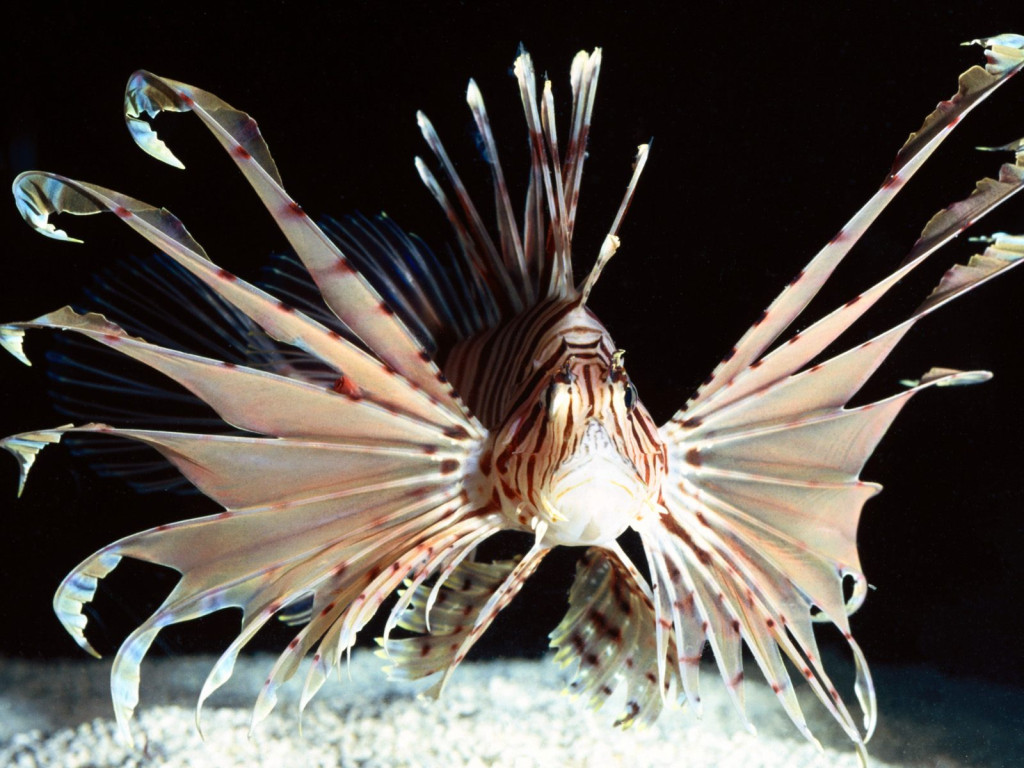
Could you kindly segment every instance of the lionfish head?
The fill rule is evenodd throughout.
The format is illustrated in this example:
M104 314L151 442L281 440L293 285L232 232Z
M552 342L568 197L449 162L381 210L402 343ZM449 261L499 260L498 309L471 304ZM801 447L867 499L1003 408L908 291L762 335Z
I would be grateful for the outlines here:
M496 488L502 489L503 510L519 524L537 531L544 546L566 545L583 546L613 542L632 523L636 522L657 501L665 471L665 448L623 365L623 350L614 350L604 329L577 330L577 334L557 363L540 374L530 394L509 418L494 445L498 451L495 463Z

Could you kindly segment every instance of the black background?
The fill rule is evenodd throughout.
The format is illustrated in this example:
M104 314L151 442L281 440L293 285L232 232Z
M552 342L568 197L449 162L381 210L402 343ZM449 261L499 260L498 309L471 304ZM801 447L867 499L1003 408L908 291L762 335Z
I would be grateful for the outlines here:
M670 416L779 289L876 189L901 143L982 52L957 46L964 39L1024 29L1024 18L1008 4L938 2L925 4L800 4L754 14L727 3L679 11L674 4L593 5L504 12L482 5L433 3L416 11L406 4L219 4L215 11L162 4L149 11L48 4L46 12L17 11L5 31L3 178L36 167L109 186L173 210L218 263L249 277L283 241L237 172L192 117L163 117L157 128L190 170L181 172L152 160L133 146L120 115L122 88L132 70L143 68L208 89L258 118L291 194L312 214L381 210L438 246L448 238L443 219L418 180L411 157L424 152L413 111L428 112L463 171L487 200L487 181L462 96L470 75L482 86L510 175L526 170L519 97L509 69L522 40L565 102L569 62L577 49L601 44L605 54L577 232L576 269L587 269L619 201L636 144L655 136L651 159L622 233L623 245L590 302L623 347L641 396L660 422ZM1024 685L1020 608L1024 540L1021 432L1024 428L1021 313L1024 273L1013 273L920 323L867 389L882 396L934 365L991 369L997 377L985 386L926 392L907 407L862 474L887 486L865 509L860 534L863 567L875 588L852 626L872 661L928 664L954 674ZM23 499L16 501L14 460L1 464L0 651L25 658L80 654L53 617L48 602L61 577L83 557L123 534L211 510L206 500L138 496L118 480L103 480L57 447L40 458ZM1003 157L976 153L973 145L1005 143L1024 134L1024 82L1011 82L975 112L927 165L837 274L816 311L847 299L898 263L934 210L969 193L976 178L995 173ZM146 246L108 216L57 222L88 241L79 247L33 236L10 205L0 207L3 251L2 320L29 319L75 299L92 271L126 253L146 253ZM567 552L545 567L487 635L480 654L538 654L564 610L574 553ZM106 653L152 608L174 580L139 567L107 579L91 635ZM61 423L48 404L44 364L28 370L6 355L0 358L3 435ZM973 251L964 241L943 251L850 337L864 339L915 306L949 265ZM221 648L237 623L228 613L164 635L156 654ZM1012 201L978 228L1020 232L1024 199ZM27 349L41 362L48 340L36 333ZM281 630L261 645L283 648Z

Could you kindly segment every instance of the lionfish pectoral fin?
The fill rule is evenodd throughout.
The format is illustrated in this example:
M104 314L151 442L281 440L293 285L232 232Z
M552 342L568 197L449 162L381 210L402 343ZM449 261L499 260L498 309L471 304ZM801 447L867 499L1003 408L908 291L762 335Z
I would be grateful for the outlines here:
M992 245L982 254L974 256L968 264L953 267L926 300L905 320L843 355L811 368L805 367L873 306L908 273L978 220L1024 188L1024 152L1017 152L1014 164L1006 163L1000 169L998 179L983 178L969 196L948 206L934 215L899 268L733 375L729 386L698 396L698 400L673 417L673 423L700 423L715 414L716 424L727 413L742 414L742 420L759 409L778 384L788 378L809 380L826 366L838 367L841 359L849 369L841 389L806 393L816 402L824 397L829 405L842 405L849 400L917 321L962 293L970 290L1020 262L1024 241L1021 237L999 234L991 238ZM800 401L790 398L790 412L800 411ZM778 418L778 413L765 411L763 418Z
M938 146L969 112L1024 66L1024 37L1017 35L1004 35L974 42L985 47L986 67L975 66L960 75L957 94L937 107L903 145L883 183L876 193L776 298L760 318L739 340L685 406L692 418L713 407L708 400L725 396L734 399L740 396L732 381L741 374L751 374L749 368L800 314L870 225ZM949 228L950 218L943 223L946 230L941 241L923 236L909 259L925 256L975 220L975 216L960 216L957 226ZM958 209L946 209L955 217L966 212L965 206L982 203L986 211L1006 197L995 199L983 188L987 182L981 182L978 189L984 194ZM867 308L869 303L855 300L843 311L850 322ZM1004 179L1001 172L999 182L1008 181L1018 187L1019 179ZM787 345L775 351L781 353Z
M78 646L96 658L102 657L85 636L87 621L82 609L94 598L99 581L111 572L119 564L121 557L111 547L107 547L80 564L63 580L54 597L53 606L58 619ZM69 424L52 429L13 435L0 440L0 446L12 453L18 461L20 473L18 496L22 494L30 471L39 452L49 445L58 444L66 433L74 431L106 431L107 426L94 424L81 427Z
M1018 152L1015 164L1004 164L997 180L983 179L971 195L934 215L900 269L768 353L731 373L728 386L705 388L661 430L670 451L670 477L665 494L666 509L657 527L649 520L640 528L656 579L669 587L658 592L666 615L672 614L677 637L693 633L694 613L713 648L724 680L735 684L742 679L740 640L746 643L794 723L813 741L795 700L779 649L796 665L820 699L857 746L860 756L878 721L874 689L864 656L850 633L847 617L862 603L867 588L854 543L861 507L880 487L858 479L862 467L903 405L921 388L979 383L991 377L987 372L933 368L901 394L853 409L845 406L920 318L1024 260L1024 238L1002 234L993 236L986 251L949 270L926 300L907 319L873 338L817 364L810 363L905 274L972 223L1024 187L1024 154ZM830 621L841 630L853 654L856 670L854 690L864 715L862 737L820 663L811 621ZM843 580L853 578L852 596L844 601Z
M627 727L652 723L661 712L670 681L665 678L665 662L659 663L659 649L655 630L657 623L650 589L617 545L613 550L595 547L588 549L578 565L575 579L569 593L569 611L550 636L550 646L556 649L555 662L564 667L576 662L568 690L571 694L585 696L595 708L602 707L621 685L625 687L625 709L615 722L616 726ZM675 643L669 641L663 655L675 656Z
M657 583L662 615L671 617L677 643L686 648L709 640L722 675L739 707L743 675L741 647L745 643L792 721L815 744L796 698L783 657L790 660L860 751L875 729L877 713L873 684L864 656L851 634L848 617L862 602L866 586L856 547L856 532L862 505L881 488L858 479L860 470L895 417L914 394L928 387L977 383L988 378L987 372L932 369L912 388L885 399L855 408L812 402L805 385L806 373L788 378L762 393L765 410L728 408L696 425L662 428L670 447L670 476L665 488L663 513L638 525ZM863 736L824 669L813 630L814 621L829 621L839 629L853 654L856 670L854 691L863 713ZM849 387L847 379L860 374L847 353L824 363L817 371L820 401ZM853 579L852 596L845 597L847 579Z
M129 80L125 96L125 114L134 137L143 149L159 159L167 161L168 150L154 142L155 134L138 126L143 113L154 115L161 111L193 112L221 144L249 182L320 289L326 304L381 360L456 414L464 415L464 408L425 348L326 234L312 221L286 192L267 145L252 118L212 94L192 86L139 70Z
M19 466L19 479L17 495L20 499L23 492L30 472L39 453L47 446L60 442L63 434L74 425L68 424L52 429L16 434L0 440L0 445L14 456ZM0 327L0 335L4 331Z
M351 394L439 425L443 428L458 426L475 434L473 419L464 409L459 411L430 398L404 378L327 327L214 264L177 218L168 212L112 190L49 173L27 172L15 179L14 187L19 213L37 231L52 236L56 228L48 221L51 214L67 213L85 215L109 211L204 283L230 304L255 322L274 339L298 348L344 376ZM24 362L18 339L10 335L3 343Z
M270 437L184 434L89 425L16 435L3 443L20 460L23 477L39 449L70 430L132 439L157 449L204 493L228 508L219 514L159 527L120 540L87 559L64 580L54 599L55 610L71 636L86 650L95 653L86 639L83 606L93 599L98 582L125 556L171 567L184 575L170 596L123 644L115 659L111 683L117 721L128 740L128 722L137 703L140 663L161 628L232 606L243 609L242 631L215 666L203 687L198 706L230 676L239 650L278 611L310 593L314 596L312 618L279 661L256 703L255 721L270 711L278 685L291 676L306 651L319 640L325 657L334 659L410 570L497 525L493 517L471 508L463 496L462 469L479 442L471 437L468 424L458 432L307 383L166 349L131 336L99 314L81 315L66 307L34 321L3 326L2 333L17 354L25 328L46 328L74 331L146 363L192 390L229 422Z

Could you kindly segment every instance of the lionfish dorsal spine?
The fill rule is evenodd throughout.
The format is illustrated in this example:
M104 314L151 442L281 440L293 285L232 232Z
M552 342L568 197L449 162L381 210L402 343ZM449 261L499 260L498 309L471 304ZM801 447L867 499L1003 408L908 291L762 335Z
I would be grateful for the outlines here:
M420 176L451 222L460 246L481 272L505 319L549 298L578 298L580 292L573 283L571 245L602 54L599 48L590 53L581 52L574 58L570 78L572 103L568 134L563 151L559 145L552 83L545 79L539 93L537 77L530 55L522 51L512 68L518 83L528 134L530 171L520 233L490 121L478 86L471 80L467 89L467 98L490 170L495 201L498 241L496 245L430 121L421 112L416 116L425 139L440 165L457 203L457 207L422 159L416 158ZM631 197L638 172L634 173L627 198ZM623 204L612 233L616 230L627 203Z

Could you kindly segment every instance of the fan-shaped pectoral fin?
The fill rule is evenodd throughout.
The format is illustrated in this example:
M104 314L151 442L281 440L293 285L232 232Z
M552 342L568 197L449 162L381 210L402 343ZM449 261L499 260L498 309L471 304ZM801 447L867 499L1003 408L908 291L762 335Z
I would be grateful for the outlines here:
M74 240L50 222L51 215L65 213L84 216L109 211L264 329L274 339L296 347L315 357L344 377L347 390L392 409L408 413L444 427L459 427L475 432L475 420L461 406L432 399L410 381L314 319L214 264L177 218L169 212L112 190L50 173L29 172L19 175L14 184L15 197L20 214L37 232L56 239Z
M664 507L658 517L644 520L639 528L659 587L662 611L671 617L678 644L685 646L695 632L708 640L731 692L742 678L741 644L745 643L795 725L813 741L793 692L784 657L791 661L861 753L877 722L874 690L867 664L851 633L848 617L862 602L866 585L856 547L856 532L862 506L880 487L860 480L858 474L895 417L914 394L927 387L971 384L988 379L987 372L932 369L905 391L884 400L849 409L823 401L811 407L801 375L789 378L762 400L712 413L698 425L680 429L678 424L662 428L670 447L669 477L664 488ZM857 666L854 690L864 715L862 734L824 668L813 630L813 622L832 622L844 636ZM852 375L844 355L822 364L824 379ZM854 587L848 598L846 582L852 578Z
M156 116L160 111L193 112L226 150L262 201L320 289L327 305L384 362L454 412L459 414L464 408L427 351L371 285L354 267L331 240L286 192L267 145L253 119L212 94L196 87L139 70L130 78L125 95L125 114L133 137L143 150L163 161L181 166L144 120L144 115Z

